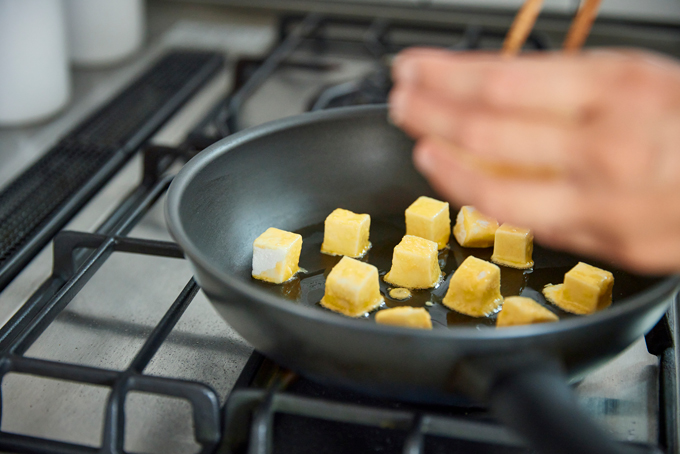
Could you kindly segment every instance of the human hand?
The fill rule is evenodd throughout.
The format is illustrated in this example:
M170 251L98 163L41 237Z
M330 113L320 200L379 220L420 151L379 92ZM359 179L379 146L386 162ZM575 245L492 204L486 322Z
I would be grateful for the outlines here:
M677 62L641 52L596 51L570 56L559 53L536 54L509 59L493 54L449 52L414 48L398 55L393 67L394 88L390 95L390 115L394 122L417 140L413 163L445 198L459 205L473 205L481 211L502 221L531 228L537 240L545 245L616 261L619 265L641 272L680 272L680 66Z

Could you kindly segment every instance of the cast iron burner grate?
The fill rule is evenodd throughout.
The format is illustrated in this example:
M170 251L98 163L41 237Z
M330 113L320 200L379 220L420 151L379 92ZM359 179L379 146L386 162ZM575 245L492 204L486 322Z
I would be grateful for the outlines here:
M280 367L255 352L230 396L225 409L225 427L220 452L233 453L282 453L287 452L323 454L345 453L364 449L390 454L450 453L454 452L508 454L533 453L523 440L507 429L497 424L484 409L465 402L452 406L427 405L375 398L344 389L310 381ZM627 453L661 454L659 447L638 443L621 443Z
M316 384L282 370L256 353L249 359L224 407L220 408L217 393L205 383L145 375L144 371L199 290L191 278L159 322L125 370L117 371L26 357L28 350L111 255L132 253L182 259L182 252L175 243L128 238L129 232L165 193L173 177L164 172L175 159L186 160L207 144L239 129L238 113L242 104L300 45L311 43L321 49L329 39L323 32L334 20L311 14L288 34L288 26L300 19L282 20L280 45L247 78L237 75L237 91L217 104L177 148L144 147L144 173L139 186L119 204L94 233L62 231L54 237L53 274L0 330L0 379L13 372L66 381L107 387L111 390L105 410L100 448L0 431L0 450L14 452L79 454L83 453L124 453L126 395L133 391L183 398L190 402L193 411L194 437L202 453L217 452L234 453L303 452L325 453L363 450L414 454L447 452L504 453L527 452L523 442L488 418L484 411L470 406L439 408L379 400ZM1 243L5 253L0 281L4 286L26 262L32 251L44 244L123 162L111 157L132 155L221 64L221 58L214 54L185 52L170 54L114 101L87 121L0 196L0 216L9 226L7 244ZM648 337L648 351L661 356L661 431L659 444L670 452L676 452L677 429L676 366L671 334L677 334L677 311L672 311ZM382 20L371 23L358 22L359 27L368 25L367 42L374 53L378 42L382 49L394 49L386 32L394 25ZM23 208L28 193L59 191L59 196L36 198L29 205L41 215L18 214ZM484 34L476 29L460 32L469 42ZM657 447L644 445L634 445L636 452L660 453ZM108 124L112 117L126 118L121 124ZM60 173L71 169L76 175L72 180ZM253 69L252 65L240 65L240 70ZM12 228L25 233L11 236ZM23 252L14 256L12 247Z

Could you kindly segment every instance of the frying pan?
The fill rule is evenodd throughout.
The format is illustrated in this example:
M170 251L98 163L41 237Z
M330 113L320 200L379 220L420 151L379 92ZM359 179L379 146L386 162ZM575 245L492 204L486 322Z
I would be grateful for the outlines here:
M292 231L321 223L333 209L340 207L371 215L373 219L403 219L403 212L419 195L437 196L411 164L412 140L388 123L385 106L343 108L305 114L246 130L213 144L190 161L177 175L167 195L166 216L171 232L192 265L198 282L223 318L256 349L281 364L312 379L393 398L444 403L462 395L488 404L496 416L543 452L570 453L620 453L624 447L609 440L579 410L568 384L616 355L653 327L674 299L680 280L676 277L643 277L615 270L615 301L610 308L589 316L568 318L555 323L499 329L466 325L426 331L379 325L368 319L352 319L327 311L310 301L294 302L284 298L278 287L251 279L252 241L270 226ZM535 273L553 263L567 270L579 259L537 247ZM318 247L320 233L303 242L303 256L321 256L308 248ZM323 292L323 274L318 274L317 288L305 297L319 300ZM372 241L378 241L372 227Z

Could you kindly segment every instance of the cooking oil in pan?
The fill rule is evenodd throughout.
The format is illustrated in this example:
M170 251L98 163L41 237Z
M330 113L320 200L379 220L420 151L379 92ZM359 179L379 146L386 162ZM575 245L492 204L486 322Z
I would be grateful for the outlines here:
M447 290L450 277L460 264L470 255L490 262L492 248L479 249L460 247L452 236L449 243L449 248L439 251L439 264L444 276L442 282L433 289L410 291L410 298L397 294L391 296L394 287L384 281L384 276L390 269L394 247L400 242L405 232L404 219L403 215L371 218L370 239L373 247L360 259L377 267L380 275L380 286L385 302L382 308L402 306L423 307L430 312L434 328L462 326L470 326L482 329L495 326L496 314L480 318L471 317L448 309L441 302ZM327 255L320 252L325 225L321 222L295 231L304 237L299 266L308 271L281 285L274 285L253 279L253 284L295 303L313 307L317 310L329 311L318 304L324 294L326 277L342 257ZM534 268L529 270L522 270L501 266L501 293L504 297L519 295L532 298L558 315L561 319L576 317L546 302L541 292L545 285L561 283L566 272L579 262L579 258L534 245ZM616 270L610 266L592 263L613 272L615 277L614 302L639 290L640 284L635 277ZM361 319L374 319L375 311L366 316Z

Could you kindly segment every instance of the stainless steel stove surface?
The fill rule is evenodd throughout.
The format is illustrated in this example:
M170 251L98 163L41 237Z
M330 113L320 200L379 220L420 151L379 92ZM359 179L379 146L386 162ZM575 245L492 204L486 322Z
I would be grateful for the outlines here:
M88 202L64 225L54 241L47 243L0 294L0 347L3 353L2 410L0 448L20 452L139 452L177 453L220 450L229 452L249 437L232 417L244 402L260 402L261 381L288 382L287 374L253 353L251 347L221 319L191 279L192 272L166 230L163 214L164 192L181 162L211 142L237 129L317 108L360 102L379 102L389 90L386 66L392 53L409 43L443 45L447 47L497 47L504 30L463 27L394 26L389 21L304 19L305 39L292 31L282 47L277 47L277 18L219 8L150 3L151 37L148 48L131 60L109 69L76 71L75 101L64 113L40 126L0 130L2 161L0 181L5 186L93 111L174 48L203 52L195 74L185 84L195 84L170 119L153 127L87 197ZM615 439L644 443L673 453L677 436L675 394L675 349L664 344L663 327L651 355L643 338L614 360L574 386L582 405ZM358 403L401 411L409 405L379 402L301 380L290 389L310 399L339 399L351 414ZM340 426L331 426L330 433L341 431L345 439L375 437L375 445L359 449L400 451L409 430L351 435L359 426L346 425L352 418L341 419ZM308 419L315 411L304 410L301 417L283 420L274 435L279 437L321 424ZM305 448L275 448L275 452L336 451L308 443ZM483 452L526 452L516 442ZM547 32L533 37L534 47L550 46L551 35ZM300 30L300 20L294 18L282 24L281 31ZM252 384L224 408L237 380L239 389ZM454 411L457 418L479 410L459 409ZM674 330L675 305L667 317ZM425 443L426 451L439 452L439 447ZM54 212L64 213L64 205L58 205Z

